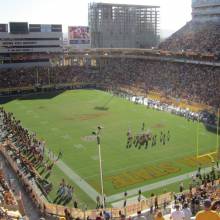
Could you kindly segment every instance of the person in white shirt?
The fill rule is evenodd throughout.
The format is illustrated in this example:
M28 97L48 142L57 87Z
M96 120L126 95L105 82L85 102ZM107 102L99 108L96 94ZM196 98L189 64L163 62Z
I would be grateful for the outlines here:
M185 220L185 217L183 211L180 210L180 206L177 204L175 207L176 210L172 212L171 211L170 219L175 220Z
M182 210L184 214L184 220L190 220L192 216L192 212L191 212L190 208L189 208L187 203L186 202L183 206L183 209Z
M141 211L139 211L138 210L137 215L133 220L147 220L147 218L143 215L141 215Z

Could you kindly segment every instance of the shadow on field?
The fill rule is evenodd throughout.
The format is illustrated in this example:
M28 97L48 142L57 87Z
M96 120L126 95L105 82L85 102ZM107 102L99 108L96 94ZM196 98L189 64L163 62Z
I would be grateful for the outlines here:
M213 133L217 134L217 126L213 125L205 124L204 122L204 125L207 131ZM219 136L220 134L220 129L218 132Z
M213 133L217 134L217 130L220 126L220 121L218 121L218 128L217 125L217 115L214 113L209 113L209 112L205 110L201 113L203 113L210 123L203 123L207 131ZM220 130L218 130L218 134L220 134Z
M112 96L107 100L106 101L103 105L104 106L97 106L94 108L95 110L106 111L110 108L108 107L107 107L109 103L113 100L114 96Z
M93 108L96 110L105 111L106 111L110 108L102 106L97 106Z
M12 97L8 96L10 97L0 97L0 105L2 105L14 100L15 98L16 100L16 97Z
M63 93L66 90L60 90L58 91L54 91L42 92L27 94L17 94L7 95L0 97L0 105L5 104L14 100L29 100L46 99L51 99Z
M28 100L43 99L51 99L63 93L65 91L62 90L62 91L45 92L41 93L36 93L25 95L23 95L19 97L16 98L19 100Z

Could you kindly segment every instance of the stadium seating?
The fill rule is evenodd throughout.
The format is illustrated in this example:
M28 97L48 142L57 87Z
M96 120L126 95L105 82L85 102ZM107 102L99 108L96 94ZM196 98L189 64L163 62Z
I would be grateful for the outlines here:
M3 88L0 92L9 91L8 89L20 91L21 88L38 87L43 87L49 85L56 87L65 83L67 88L71 83L86 84L92 83L97 86L101 86L105 88L121 88L125 87L132 88L141 89L146 93L153 91L159 91L168 97L171 97L177 99L185 99L189 101L206 104L215 107L219 107L220 103L220 80L219 76L220 72L220 68L215 66L195 64L153 61L149 61L137 59L109 59L107 64L103 66L100 73L90 73L86 67L80 66L72 66L56 67L49 70L46 68L37 68L14 70L6 70L0 71L0 88Z
M204 66L188 64L183 64L167 62L159 62L155 61L148 62L141 60L137 60L129 59L121 61L119 60L113 59L104 67L101 81L108 83L114 81L115 84L123 87L125 85L132 86L137 88L141 88L147 92L151 90L154 90L162 92L167 96L173 97L177 99L185 99L201 103L204 103L215 106L218 105L219 101L218 96L220 92L216 83L219 79L218 74L217 74L220 70L219 68Z
M195 52L201 52L205 53L209 52L214 53L220 53L220 27L219 23L211 22L202 23L193 21L189 21L186 25L176 32L169 38L160 44L159 48L162 49L172 51L180 51L185 50L183 51L189 50Z

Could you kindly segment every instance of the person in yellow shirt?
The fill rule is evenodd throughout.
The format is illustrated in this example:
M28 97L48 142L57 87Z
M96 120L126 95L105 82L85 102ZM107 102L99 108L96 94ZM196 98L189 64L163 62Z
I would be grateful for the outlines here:
M211 210L211 200L208 199L204 201L204 210L197 213L196 218L195 220L220 220L220 217L217 212Z
M161 211L158 211L157 215L155 216L154 220L165 220L163 216Z

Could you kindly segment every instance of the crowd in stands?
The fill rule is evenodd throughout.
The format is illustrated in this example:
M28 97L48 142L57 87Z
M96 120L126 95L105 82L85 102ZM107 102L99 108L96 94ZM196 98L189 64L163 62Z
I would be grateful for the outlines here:
M4 170L0 170L0 204L13 205L17 204L16 203L16 201L12 192L10 188L8 183L6 182L5 177L3 171Z
M170 96L177 99L184 99L201 103L209 104L215 106L219 105L220 101L219 99L220 91L219 87L220 77L219 79L220 68L216 68L214 67L197 65L166 62L159 62L155 61L147 62L143 60L135 60L131 59L123 60L118 60L114 59L109 62L109 64L105 65L103 70L104 74L101 75L102 81L111 82L115 84L131 86L141 88L147 92L153 90L163 92L166 96Z
M6 150L10 156L16 163L19 169L16 171L17 175L20 179L25 178L32 186L34 185L38 192L44 195L46 201L47 196L51 191L53 187L52 183L48 179L52 172L54 164L59 160L62 155L61 151L57 156L53 155L53 156L45 154L45 142L38 140L35 133L30 133L27 129L23 128L20 121L15 119L13 113L8 113L2 108L0 108L0 140ZM57 192L57 197L55 203L66 205L68 203L72 200L74 190L72 186L67 184L64 179L63 179ZM25 189L31 196L33 200L37 197L33 194L33 189L25 182ZM0 184L2 183L1 178L0 174Z
M211 53L215 53L220 54L220 24L216 22L204 22L206 23L191 21L184 26L170 37L159 45L159 48L164 50L175 51L189 50L195 52Z
M37 68L15 69L9 69L11 70L6 69L0 70L0 88L10 88L17 87L15 88L23 87L42 86L52 84L56 84L72 82L79 81L79 82L83 81L83 77L80 73L84 72L82 68L78 67L71 68L65 67L58 67L49 69L44 67L40 67L42 68ZM77 78L77 74L80 74L80 78Z
M11 184L11 182L7 179L6 178L7 173L4 172L3 167L2 166L0 169L0 219L2 220L13 219L21 217L21 215L19 211L19 206L15 196L15 191Z
M188 203L193 215L195 215L201 208L204 201L208 199L212 201L219 198L220 196L219 180L220 174L220 169L218 163L216 169L213 165L212 170L210 173L204 173L203 176L200 172L200 168L199 167L197 175L192 177L192 181L189 185L189 191L185 192L184 191L184 187L180 183L180 193L176 195L174 195L174 200L175 204L180 204L183 206Z
M183 183L180 184L179 190L180 192L174 195L174 202L172 205L172 212L168 215L170 219L177 220L190 220L192 216L196 217L192 219L201 220L206 220L213 219L220 220L220 184L219 186L220 168L217 162L216 167L213 165L211 172L207 173L201 174L201 168L199 167L196 175L191 177L192 179L189 185L189 189L185 191ZM163 210L161 210L166 207L165 205L162 209L161 207L159 209L155 207L155 220L164 220L163 214Z
M219 107L220 101L220 76L219 78L220 68L215 66L201 65L182 63L154 61L135 59L108 59L106 64L102 66L101 70L96 72L89 71L88 68L81 66L68 66L49 68L37 68L14 70L0 70L0 88L7 88L20 87L35 86L56 85L68 83L92 83L96 85L104 85L107 87L119 88L128 87L139 88L146 92L152 91L159 91L166 96L175 98L176 100L183 99L200 103L203 103L215 107Z

